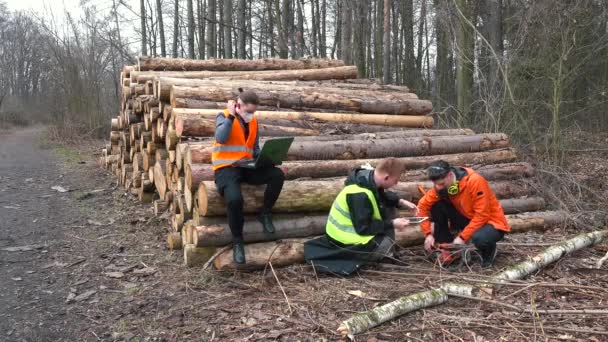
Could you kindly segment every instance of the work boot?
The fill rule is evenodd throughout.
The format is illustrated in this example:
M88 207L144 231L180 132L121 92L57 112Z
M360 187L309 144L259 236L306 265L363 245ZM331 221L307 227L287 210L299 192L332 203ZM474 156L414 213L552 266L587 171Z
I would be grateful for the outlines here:
M263 213L259 216L258 220L262 225L265 232L271 234L275 233L275 229L274 225L272 221L272 217L270 213Z
M494 265L494 261L496 257L497 253L497 249L495 247L493 250L489 252L482 256L481 265L482 269L485 269L490 268Z
M243 241L235 241L233 245L233 258L235 263L238 264L245 264L246 261L245 256L244 244Z

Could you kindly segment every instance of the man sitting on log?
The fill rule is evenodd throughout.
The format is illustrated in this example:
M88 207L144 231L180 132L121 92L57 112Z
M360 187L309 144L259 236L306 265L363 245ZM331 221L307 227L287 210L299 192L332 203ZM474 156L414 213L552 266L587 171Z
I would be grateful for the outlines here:
M228 101L228 108L217 115L214 148L212 154L212 163L218 192L223 196L227 207L228 222L233 238L233 254L234 260L238 265L246 262L242 232L244 223L243 202L240 183L245 183L257 185L266 184L263 204L259 218L265 232L273 234L275 230L271 216L271 211L282 189L284 181L284 174L280 169L274 166L269 166L253 169L234 167L234 163L245 158L249 159L256 158L260 151L257 120L254 114L259 103L259 99L256 93L248 90L240 93L236 103L232 101Z
M370 261L377 261L392 254L392 248L394 244L395 233L394 229L404 229L409 223L408 219L400 218L392 219L395 209L399 207L416 208L415 204L400 198L395 194L386 190L396 185L403 170L403 165L393 158L388 158L379 162L375 169L360 168L353 171L346 180L344 189L339 193L330 210L326 226L326 234L319 238L306 242L304 249L306 261L320 271L345 275L351 274Z
M425 221L420 224L425 240L424 246L427 251L432 251L437 244L449 244L460 245L471 241L479 252L482 260L482 268L492 267L496 254L496 244L510 229L501 206L486 180L472 169L461 167L452 167L447 162L440 160L431 164L427 169L427 174L430 180L434 183L434 187L421 198L418 204L418 216L430 216L430 221Z

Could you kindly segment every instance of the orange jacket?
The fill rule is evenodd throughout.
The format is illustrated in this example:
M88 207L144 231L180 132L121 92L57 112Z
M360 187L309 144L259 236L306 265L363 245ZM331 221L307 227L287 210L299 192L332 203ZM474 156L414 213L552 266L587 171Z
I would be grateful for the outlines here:
M245 134L239 120L234 120L229 139L223 144L222 144L215 140L212 154L212 165L214 171L224 167L232 166L233 163L244 158L253 158L254 147L258 130L257 125L257 119L255 115L249 124L249 134L247 140L245 138ZM229 112L226 108L223 113L226 118L230 116Z
M467 171L467 175L462 178L459 183L459 192L454 196L449 196L449 200L458 211L464 216L470 219L469 223L459 235L462 239L466 241L470 239L474 232L486 224L491 224L497 229L508 233L510 229L502 208L494 193L486 180L472 169L468 168L463 168ZM433 188L425 193L418 203L418 216L430 216L430 212L433 205L442 199ZM431 234L431 222L428 220L421 223L420 226L425 236Z

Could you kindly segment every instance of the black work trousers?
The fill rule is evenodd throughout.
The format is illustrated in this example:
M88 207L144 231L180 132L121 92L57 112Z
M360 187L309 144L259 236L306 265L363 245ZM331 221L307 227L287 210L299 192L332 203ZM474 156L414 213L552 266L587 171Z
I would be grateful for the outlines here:
M469 223L470 219L461 214L448 200L443 200L436 203L431 209L431 219L434 224L434 229L433 233L436 243L451 243L454 239ZM493 258L496 248L496 243L504 237L504 232L497 229L490 224L486 224L476 231L471 237L471 241L479 251L484 260Z
M272 166L267 167L252 169L232 167L225 167L215 171L215 181L218 191L224 198L227 208L228 221L234 241L242 241L242 236L244 221L244 214L243 210L244 202L241 190L241 183L257 185L266 184L263 205L261 210L261 214L270 213L281 192L284 181L284 174L279 168Z

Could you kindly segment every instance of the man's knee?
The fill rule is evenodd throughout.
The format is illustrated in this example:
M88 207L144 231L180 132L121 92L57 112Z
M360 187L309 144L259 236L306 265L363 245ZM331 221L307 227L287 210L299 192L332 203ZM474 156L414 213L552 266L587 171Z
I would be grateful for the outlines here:
M491 224L486 224L475 232L471 238L472 243L477 247L487 247L495 245L497 241L498 241L502 238L502 234L495 228Z
M235 185L227 186L224 190L224 199L226 204L229 209L237 209L242 207L244 202L240 189L240 185Z

